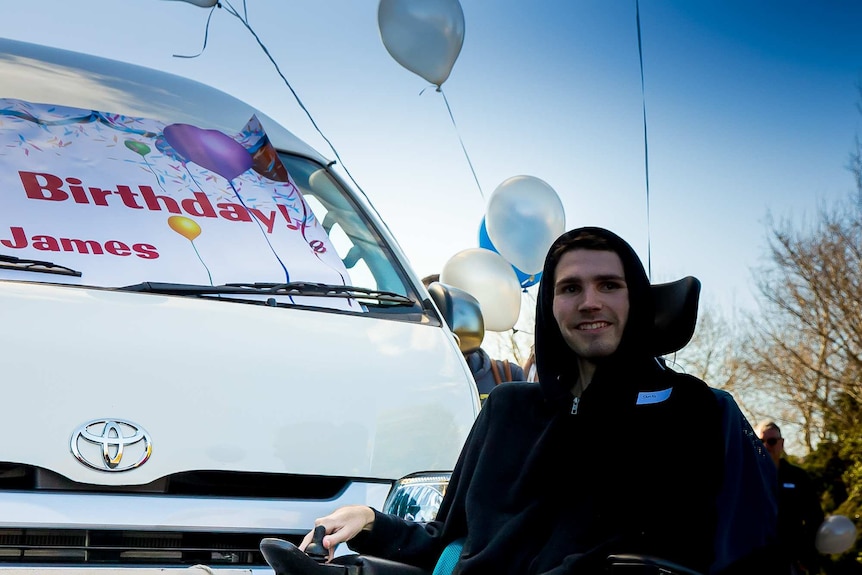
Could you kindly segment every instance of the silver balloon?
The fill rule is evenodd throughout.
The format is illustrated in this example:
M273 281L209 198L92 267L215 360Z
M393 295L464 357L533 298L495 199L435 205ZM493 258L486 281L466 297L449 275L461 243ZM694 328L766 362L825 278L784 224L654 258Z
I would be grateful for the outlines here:
M499 332L511 329L519 317L521 301L521 287L514 270L499 254L483 248L470 248L459 252L447 261L440 274L440 282L466 291L478 301L481 309L485 330Z
M465 31L464 15L459 0L381 0L378 9L378 25L382 41L388 52L400 65L439 87L446 81L462 48Z
M218 0L179 0L181 1L201 7L212 7L217 4Z
M551 245L565 230L565 214L561 200L552 187L542 180L532 176L521 175L507 179L496 188L489 198L486 210L486 227L489 238L500 255L525 274L535 274L542 271L547 251Z
M816 535L815 544L818 551L825 554L840 554L845 552L855 543L857 534L856 527L854 523L848 518L842 515L831 515L825 519L819 528Z

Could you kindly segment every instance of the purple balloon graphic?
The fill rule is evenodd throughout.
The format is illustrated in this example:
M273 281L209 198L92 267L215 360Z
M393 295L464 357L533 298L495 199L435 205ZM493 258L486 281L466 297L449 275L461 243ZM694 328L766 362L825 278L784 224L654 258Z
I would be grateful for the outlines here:
M237 191L232 181L236 177L251 168L253 164L253 158L250 152L241 144L220 131L203 129L187 124L172 124L164 127L163 134L167 143L180 157L192 162L227 179L237 198L244 208L248 209L243 199ZM256 216L254 219L270 249L284 271L287 283L290 281L290 275L286 267L271 243Z
M187 160L231 180L252 167L253 161L251 154L239 143L222 132L215 130L207 130L186 124L172 124L165 127L163 132L167 142L174 150L178 154Z
M185 163L185 159L183 158L170 146L165 138L164 134L160 134L155 140L155 145L158 151L172 160Z

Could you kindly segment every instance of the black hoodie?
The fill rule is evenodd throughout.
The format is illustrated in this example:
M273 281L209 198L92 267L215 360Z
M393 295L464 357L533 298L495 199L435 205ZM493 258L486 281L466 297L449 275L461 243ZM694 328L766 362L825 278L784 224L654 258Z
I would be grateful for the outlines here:
M414 523L377 512L373 528L348 542L352 550L432 569L444 546L455 539L467 538L456 573L502 575L594 573L610 553L644 553L666 558L705 572L711 562L716 520L715 504L723 468L723 442L718 404L712 391L700 380L665 369L650 353L654 311L648 280L639 259L626 241L602 228L583 228L563 234L552 246L544 266L537 305L535 348L539 383L505 383L497 386L487 399L462 450L435 522ZM585 230L606 239L622 260L630 299L629 317L618 350L600 364L580 401L577 414L572 414L572 387L578 374L576 357L564 341L552 313L557 247Z

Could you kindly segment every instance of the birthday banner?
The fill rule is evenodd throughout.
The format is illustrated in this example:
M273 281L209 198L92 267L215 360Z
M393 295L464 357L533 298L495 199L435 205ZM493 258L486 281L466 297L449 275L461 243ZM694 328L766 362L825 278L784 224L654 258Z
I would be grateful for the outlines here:
M0 270L0 278L56 282L115 287L147 281L215 285L231 282L278 282L300 281L350 285L348 273L326 234L275 152L256 116L235 136L186 124L165 124L154 120L0 98L0 255L48 261L82 272L80 277L42 274L35 280L31 272ZM331 307L342 307L343 302L333 301Z

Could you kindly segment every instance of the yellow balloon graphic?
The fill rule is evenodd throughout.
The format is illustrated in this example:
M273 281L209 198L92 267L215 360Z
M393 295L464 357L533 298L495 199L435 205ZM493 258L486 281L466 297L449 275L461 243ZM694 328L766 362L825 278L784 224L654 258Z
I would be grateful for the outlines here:
M168 225L176 232L191 241L198 237L201 233L201 228L194 220L181 216L172 216L168 218Z

